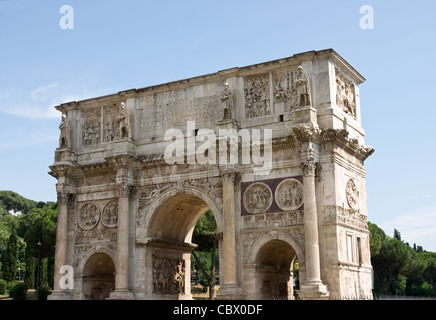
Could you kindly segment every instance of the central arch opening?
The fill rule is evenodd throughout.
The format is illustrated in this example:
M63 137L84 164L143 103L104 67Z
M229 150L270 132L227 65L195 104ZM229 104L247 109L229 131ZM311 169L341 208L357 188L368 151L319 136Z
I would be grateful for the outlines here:
M188 193L180 193L164 199L155 209L150 219L147 230L147 238L150 239L147 244L147 264L152 268L151 277L152 286L149 288L154 297L161 299L192 299L191 290L191 252L196 249L197 244L192 243L194 229L201 216L205 214L208 210L212 211L218 230L220 229L219 218L216 219L215 205L209 200L203 200L199 195Z

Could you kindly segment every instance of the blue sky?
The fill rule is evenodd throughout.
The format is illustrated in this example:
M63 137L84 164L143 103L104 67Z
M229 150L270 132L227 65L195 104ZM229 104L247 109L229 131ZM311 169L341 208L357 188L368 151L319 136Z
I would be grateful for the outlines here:
M377 1L310 1L273 0L265 1L180 1L101 1L53 0L47 1L3 0L0 4L0 190L13 190L28 198L40 201L56 201L55 179L47 174L54 159L54 151L58 144L60 115L53 107L63 102L79 100L215 72L219 70L277 59L306 51L333 48L368 80L360 86L363 127L366 131L366 142L377 150L365 163L367 174L368 220L380 226L391 236L397 227L405 241L421 245L428 250L436 251L436 181L434 120L436 115L436 104L434 99L436 66L434 62L436 21L436 2L418 0L413 2L381 0ZM360 29L360 7L369 4L374 8L374 29ZM74 8L74 30L61 29L59 22L63 15L59 10L64 4Z

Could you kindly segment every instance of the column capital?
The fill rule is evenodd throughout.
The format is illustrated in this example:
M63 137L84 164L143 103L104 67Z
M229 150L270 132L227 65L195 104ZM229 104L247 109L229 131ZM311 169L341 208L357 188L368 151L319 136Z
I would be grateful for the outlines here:
M57 194L58 204L61 205L65 204L66 205L73 205L75 201L76 197L76 196L74 193L66 191L58 191Z
M226 168L221 170L220 169L220 173L222 178L223 183L230 183L234 185L237 185L240 181L241 177L240 172L234 169L230 168Z
M132 198L136 192L137 188L133 185L126 182L120 182L122 183L117 183L116 188L117 188L116 192L118 197L127 197Z
M304 161L306 162L302 162L300 165L303 171L303 175L306 176L315 176L317 162L313 161Z

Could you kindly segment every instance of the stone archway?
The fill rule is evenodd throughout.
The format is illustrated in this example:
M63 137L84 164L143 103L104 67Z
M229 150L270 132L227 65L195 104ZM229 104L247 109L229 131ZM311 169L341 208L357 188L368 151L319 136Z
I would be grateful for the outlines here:
M168 299L192 299L190 282L191 264L191 252L196 248L196 244L191 243L193 233L195 226L199 219L208 209L217 208L210 200L198 191L188 190L184 190L190 193L175 193L171 192L164 194L156 201L147 223L146 264L145 268L151 270L148 274L148 290L151 294L151 298ZM219 213L214 212L214 216L219 229L221 225L220 222Z
M83 295L85 299L96 300L103 300L110 297L110 292L115 289L115 265L111 257L107 254L103 252L96 252L89 257L86 262L83 269L83 275L82 279L83 283Z
M296 251L287 243L281 240L270 240L261 247L257 253L255 261L257 266L255 279L256 283L256 291L259 299L289 300L293 298L293 263L296 257Z

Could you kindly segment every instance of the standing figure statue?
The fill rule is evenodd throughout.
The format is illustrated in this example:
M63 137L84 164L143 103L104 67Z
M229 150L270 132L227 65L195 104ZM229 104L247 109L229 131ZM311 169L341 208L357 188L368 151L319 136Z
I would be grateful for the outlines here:
M126 107L124 102L121 103L121 104L119 116L118 118L119 122L119 133L121 138L131 138L130 123L130 116L129 112Z
M70 139L69 128L65 113L62 113L61 119L61 123L59 126L60 132L59 143L59 147L62 148L66 148L70 147Z
M309 81L304 71L302 66L299 66L296 81L297 95L296 100L296 105L297 107L306 106L310 106L311 104L310 93L310 88Z
M227 82L225 83L224 84L224 90L221 95L221 100L223 104L223 120L227 120L232 118L233 101L232 97L232 93Z

